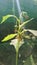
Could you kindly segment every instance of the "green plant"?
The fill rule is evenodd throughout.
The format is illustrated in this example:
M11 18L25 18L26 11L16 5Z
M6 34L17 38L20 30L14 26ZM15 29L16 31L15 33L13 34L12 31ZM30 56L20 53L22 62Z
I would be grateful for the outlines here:
M13 44L16 50L16 65L18 65L18 53L19 49L22 44L21 43L22 39L24 42L24 38L29 38L30 40L30 37L26 35L25 34L27 30L28 29L24 29L24 26L29 22L34 19L32 17L31 19L24 22L20 22L22 21L14 15L5 15L7 16L3 16L3 20L2 20L1 24L5 22L9 17L14 17L17 21L16 20L15 30L15 34L11 34L6 36L1 42L4 42L14 38L14 36L16 40L17 38L17 42L15 46L15 44ZM27 14L25 12L21 14Z

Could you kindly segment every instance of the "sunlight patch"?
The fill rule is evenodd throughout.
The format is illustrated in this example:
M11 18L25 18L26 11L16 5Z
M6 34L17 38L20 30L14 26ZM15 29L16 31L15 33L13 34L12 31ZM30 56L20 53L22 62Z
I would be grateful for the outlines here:
M34 5L37 5L37 0L32 0L34 1Z

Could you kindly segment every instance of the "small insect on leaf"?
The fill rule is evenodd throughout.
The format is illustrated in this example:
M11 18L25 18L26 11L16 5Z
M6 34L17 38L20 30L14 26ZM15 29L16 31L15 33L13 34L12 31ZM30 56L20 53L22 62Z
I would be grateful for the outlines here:
M15 37L17 34L12 34L8 35L5 37L4 38L1 42L5 42Z

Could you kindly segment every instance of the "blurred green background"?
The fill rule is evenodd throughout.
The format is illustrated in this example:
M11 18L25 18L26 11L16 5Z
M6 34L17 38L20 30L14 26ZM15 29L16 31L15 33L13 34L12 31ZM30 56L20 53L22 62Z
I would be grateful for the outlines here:
M22 11L24 11L28 12L28 14L32 17L33 17L37 18L37 0L20 0L20 6ZM13 0L0 0L0 17L7 14L13 14ZM15 0L14 4L15 8L15 15L18 11L17 10L16 0Z

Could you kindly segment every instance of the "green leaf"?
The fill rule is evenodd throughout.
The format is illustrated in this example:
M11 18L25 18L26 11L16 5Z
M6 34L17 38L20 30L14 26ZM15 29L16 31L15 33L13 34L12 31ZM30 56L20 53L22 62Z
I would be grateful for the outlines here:
M20 25L20 28L27 24L29 22L35 18L31 18L31 19L26 21Z
M12 15L6 15L5 17L4 15L1 23L5 22L9 17L12 17Z
M30 58L32 65L35 65L34 60L31 54Z
M15 37L17 34L9 34L11 35L7 35L1 42L4 42L9 40Z
M5 15L7 16L3 16L3 18L1 22L1 24L5 22L8 18L13 17L14 18L19 22L21 21L14 15Z

